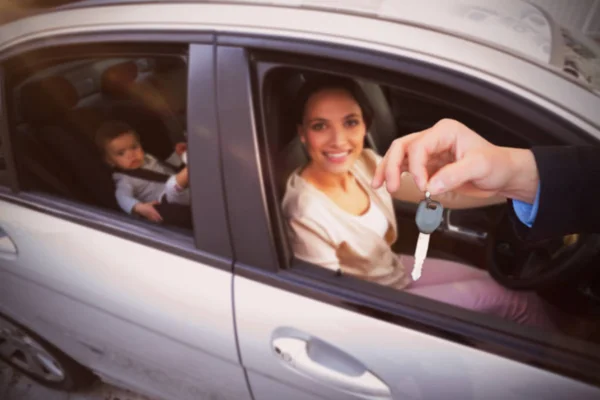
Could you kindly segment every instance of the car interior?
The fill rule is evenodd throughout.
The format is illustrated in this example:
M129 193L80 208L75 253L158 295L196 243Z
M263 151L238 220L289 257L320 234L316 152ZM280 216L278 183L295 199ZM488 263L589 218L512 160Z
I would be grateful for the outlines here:
M63 60L27 75L27 71L21 73L22 79L12 81L13 105L11 116L15 128L14 137L18 166L24 189L49 193L91 205L122 212L116 202L112 171L104 162L94 144L94 134L104 121L115 119L128 123L139 134L144 150L164 161L173 151L175 143L185 141L186 131L187 63L185 57L171 56L154 57L85 59L66 62Z
M382 85L366 80L356 79L372 106L375 114L373 124L367 135L365 146L371 148L381 155L385 154L393 140L407 134L428 128L443 118L453 118L464 122L475 129L485 133L485 137L494 143L518 147L527 146L527 141L517 136L503 125L494 125L475 114L462 110L458 107L418 94L407 85L400 90ZM291 68L282 68L272 72L266 82L265 95L265 110L269 127L268 143L276 175L276 187L278 202L282 200L287 179L294 170L306 163L308 159L297 135L292 115L293 100L302 83L316 72L295 70ZM395 200L395 208L398 220L398 229L408 233L403 236L412 238L395 243L395 251L410 253L416 243L417 231L413 219L418 205ZM474 265L481 265L485 255L480 252L473 253L472 249L461 249L456 242L450 247L432 246L432 251L443 258L459 260ZM472 231L486 231L491 221L483 215L477 215L456 210L452 215L452 221L470 227ZM469 237L473 241L478 241L477 236Z
M464 210L444 210L444 221L431 238L428 257L452 260L489 270L493 276L512 289L534 289L548 301L569 314L580 316L587 340L600 343L600 330L595 328L600 316L600 275L594 267L600 260L597 250L582 251L578 235L546 241L533 247L521 247L514 235L506 215L508 204ZM352 76L362 88L375 110L374 121L364 144L383 156L395 138L430 127L443 118L452 118L462 122L495 144L516 147L528 147L532 136L526 137L518 132L532 132L535 128L527 125L466 95L412 79L398 82L394 87ZM318 72L287 67L278 67L268 73L264 81L262 101L266 126L266 140L272 172L270 192L278 206L271 207L274 221L279 221L278 237L285 244L285 222L279 209L289 174L309 161L297 134L292 109L295 97L303 82ZM413 254L418 233L415 222L416 204L393 200L400 236L392 248L396 253ZM577 274L554 274L553 267L574 262L579 266L570 268ZM547 272L553 279L527 281L530 276ZM291 249L281 250L293 260ZM528 267L522 271L512 267L522 264ZM513 275L524 275L513 281ZM549 138L543 144L553 144ZM569 327L577 331L581 331L580 327Z

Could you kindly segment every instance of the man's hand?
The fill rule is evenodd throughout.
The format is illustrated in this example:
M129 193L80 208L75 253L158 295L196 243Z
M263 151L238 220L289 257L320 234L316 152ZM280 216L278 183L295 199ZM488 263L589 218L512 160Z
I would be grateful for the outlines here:
M151 221L156 222L162 222L163 220L161 216L154 206L159 204L158 200L153 202L143 203L138 203L133 207L133 211L137 214Z
M180 142L175 145L175 151L180 157L186 150L187 152L187 143L183 142Z
M443 119L427 130L408 135L394 141L383 160L378 166L373 181L373 186L379 189L385 180L388 191L395 192L400 186L400 173L409 170L421 191L429 191L434 195L452 191L469 196L480 197L488 197L499 195L532 203L535 198L539 181L536 163L532 153L528 150L495 146L459 122L453 120Z

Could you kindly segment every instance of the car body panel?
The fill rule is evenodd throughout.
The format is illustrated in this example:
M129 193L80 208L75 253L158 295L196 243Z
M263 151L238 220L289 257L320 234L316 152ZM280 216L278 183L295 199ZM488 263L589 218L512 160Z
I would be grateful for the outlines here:
M249 399L243 370L239 366L233 323L231 291L231 273L43 213L0 200L0 224L19 249L18 257L13 260L0 257L0 303L3 313L40 333L48 334L52 342L81 363L113 379L163 398L196 399L195 393L218 393L223 399Z
M310 376L300 374L272 350L275 338L292 337L308 340L317 338L355 358L390 387L394 399L515 399L533 398L548 399L578 398L591 399L600 396L600 389L477 349L380 320L237 276L235 280L236 304L236 317L242 360L247 369L255 400L274 400L284 398L286 393L276 390L264 381L274 380L287 383L295 392L299 390L305 394L294 399L363 399L372 397L356 395L343 391L326 381L319 381Z
M249 382L255 399L318 399L379 398L375 396L358 396L293 371L273 350L273 338L319 339L363 365L390 388L394 398L425 398L452 397L481 399L540 398L589 398L600 395L599 389L567 377L430 334L277 288L204 263L115 234L99 225L89 226L67 219L67 214L25 204L19 194L0 196L0 223L18 252L0 253L0 311L34 330L104 379L159 398L188 400L198 397L250 400ZM191 87L189 110L201 106L203 118L218 113L219 122L191 124L194 147L210 144L211 167L222 167L210 178L203 176L195 188L222 195L223 204L209 221L222 224L221 235L230 235L232 243L217 243L209 233L195 237L220 249L219 262L226 258L236 273L243 268L276 274L279 267L268 214L259 139L255 126L250 79L233 67L243 65L248 75L248 61L236 41L241 37L266 38L346 47L427 64L469 76L530 101L600 140L600 98L582 83L564 76L553 64L553 55L542 49L553 33L550 24L516 47L498 35L504 28L497 26L487 44L475 37L478 30L463 23L466 15L482 11L471 2L446 2L444 14L429 14L429 5L406 9L390 0L373 10L323 9L324 2L289 1L270 4L192 3L102 4L68 8L25 18L0 28L0 62L32 49L72 43L92 43L112 33L111 41L123 40L118 34L138 34L134 42L154 42L159 35L214 33L217 49L205 47L202 54L219 53L216 72L205 64L202 69L218 76L216 89L211 82ZM513 2L504 10L520 18L534 8ZM191 170L203 168L204 158L191 154ZM260 226L247 224L243 215L254 215ZM220 137L206 135L206 128L213 133L220 129ZM260 240L264 247L253 245L252 239ZM237 130L235 123L245 125L247 129ZM455 13L444 26L444 17ZM216 91L220 96L201 96ZM244 207L232 208L242 200Z
M294 271L300 263L292 263L285 272L277 268L277 237L263 233L263 226L275 226L268 188L272 185L272 173L267 172L265 148L272 150L264 132L266 121L254 118L269 104L259 104L257 90L265 85L257 76L269 69L263 65L279 65L274 61L261 59L260 51L264 43L255 38L237 42L224 40L217 50L217 89L219 102L226 197L230 211L233 243L236 252L235 303L238 337L243 365L248 369L248 376L255 399L276 399L288 394L295 399L381 398L355 395L291 370L273 348L273 338L290 337L308 340L315 337L340 350L346 355L369 367L372 373L381 378L389 373L390 379L383 379L391 387L402 366L376 357L375 353L384 354L402 350L398 343L391 339L388 346L380 347L382 337L422 336L430 338L439 345L440 354L448 355L453 363L448 369L459 373L465 369L460 363L471 365L468 378L462 378L453 389L457 398L485 398L491 393L500 393L499 398L518 398L528 389L528 380L541 383L533 386L531 395L553 398L545 386L551 384L589 397L600 395L596 388L572 379L555 381L559 374L528 366L526 361L519 373L524 379L515 381L515 386L502 386L496 378L528 358L516 360L482 351L465 353L461 359L462 349L472 347L414 329L387 323L385 316L380 319L371 317L368 310L362 310L333 295L323 302L313 300L319 289L327 291L315 275L314 285L299 283L306 277ZM411 388L393 387L394 398L437 398L444 392L438 387L425 396L410 382ZM312 52L302 53L307 47L294 46L295 57L280 57L282 65L294 67L294 60L317 55L325 58L328 47L322 46L320 54L312 45ZM324 63L307 63L297 68L327 69ZM379 323L371 324L375 320L386 324L390 333L378 335ZM484 374L471 378L481 363L489 366ZM373 343L360 342L367 332L374 332ZM279 49L269 43L269 50L282 52L285 45L283 40ZM336 59L331 68L340 72L342 62ZM431 348L430 343L423 343L422 350ZM347 347L339 348L338 343L347 341ZM248 70L248 60L257 61ZM567 393L557 389L557 398ZM388 373L384 372L386 362L390 362ZM275 311L280 307L285 317ZM253 51L244 51L242 44ZM372 68L382 67L374 62ZM356 318L356 324L348 322ZM330 56L333 61L338 54Z

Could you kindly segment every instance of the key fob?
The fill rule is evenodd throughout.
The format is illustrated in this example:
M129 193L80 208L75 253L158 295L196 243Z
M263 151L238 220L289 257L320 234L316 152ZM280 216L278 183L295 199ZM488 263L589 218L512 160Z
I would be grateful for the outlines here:
M424 200L419 203L415 219L420 232L426 234L430 234L436 230L442 222L443 214L443 206L439 202L431 200Z

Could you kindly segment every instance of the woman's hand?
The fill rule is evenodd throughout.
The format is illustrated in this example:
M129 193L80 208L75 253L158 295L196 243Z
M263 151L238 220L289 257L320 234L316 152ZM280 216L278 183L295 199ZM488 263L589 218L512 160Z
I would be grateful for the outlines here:
M376 170L373 182L374 188L379 188L385 180L388 191L392 193L398 190L401 181L400 176L403 171L409 171L413 176L418 187L423 192L427 190L433 195L440 194L452 191L458 194L474 197L490 197L499 195L532 203L535 198L539 181L536 162L530 150L495 146L458 121L443 119L427 130L411 134L395 140Z

